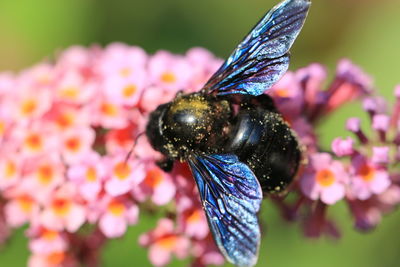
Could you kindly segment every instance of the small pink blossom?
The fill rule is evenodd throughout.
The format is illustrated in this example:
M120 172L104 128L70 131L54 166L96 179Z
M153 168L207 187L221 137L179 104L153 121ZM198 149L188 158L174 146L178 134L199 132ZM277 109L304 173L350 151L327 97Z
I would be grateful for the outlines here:
M154 85L170 90L178 91L187 88L190 77L192 75L190 66L183 57L173 55L168 52L164 51L158 51L149 61L149 74L151 78Z
M373 147L372 150L373 150L372 155L371 162L375 164L388 164L389 162L389 147L387 146L382 146L380 147Z
M345 196L345 186L348 182L348 176L342 164L338 161L333 160L329 154L325 153L319 153L311 156L310 163L310 167L303 176L300 181L300 185L303 193L310 198L314 200L319 199L328 205L332 205Z
M373 129L383 131L387 131L389 127L389 124L390 120L389 116L383 114L379 114L374 116L373 117L372 125Z
M362 156L358 156L353 159L352 164L352 171L351 169L352 178L350 181L350 193L360 200L364 200L370 198L374 194L379 194L385 191L391 184L387 170L382 169L370 162Z
M95 152L90 152L83 156L80 161L70 166L67 173L68 177L72 182L76 183L79 191L83 198L88 201L95 201L98 197L98 195L102 189L102 183L105 178L107 171L104 165L104 163L100 155Z
M68 249L68 242L65 234L61 232L56 231L47 229L40 226L32 226L27 232L28 236L31 238L29 244L29 248L33 253L44 254L49 254L49 253L65 251Z
M105 191L112 196L118 196L126 193L132 190L132 186L137 186L145 178L145 174L143 165L139 162L135 162L131 160L125 160L127 155L119 155L105 160L105 162L109 171L109 177L105 184Z
M39 220L42 225L46 228L51 230L60 231L65 230L72 233L77 231L80 227L85 222L86 218L86 209L79 201L76 197L76 188L69 184L64 184L63 187L59 188L49 200L41 214Z
M137 224L136 223L138 219L139 209L133 202L126 198L110 198L106 197L103 201L102 206L102 214L99 219L99 226L104 235L110 238L114 238L122 236L126 232L128 224L129 225Z
M31 194L27 192L16 192L11 195L7 195L11 200L5 205L4 210L6 220L8 224L12 227L19 227L23 225L28 222L33 221L34 218L38 216L40 207Z
M60 148L63 158L66 162L70 164L76 162L85 155L89 153L94 142L95 137L95 133L93 129L88 127L78 127L66 131L62 134L61 141L61 148Z
M172 179L171 175L163 171L153 163L151 163L146 165L145 172L145 177L139 187L134 187L132 193L133 197L137 199L143 201L148 195L154 204L159 205L164 205L171 201L175 195L176 189Z
M345 139L339 138L335 138L332 143L331 148L334 153L339 157L352 155L354 152L353 145L354 147L354 142L352 138L348 137Z
M360 125L361 123L359 118L355 118L355 117L353 118L349 118L346 123L346 129L353 132L357 132L360 131Z
M139 241L140 245L144 246L149 247L149 258L153 265L158 266L163 266L167 264L171 259L171 253L175 254L179 258L184 258L188 253L189 245L189 241L186 237L182 236L174 231L173 222L169 219L161 219L154 230L140 236Z

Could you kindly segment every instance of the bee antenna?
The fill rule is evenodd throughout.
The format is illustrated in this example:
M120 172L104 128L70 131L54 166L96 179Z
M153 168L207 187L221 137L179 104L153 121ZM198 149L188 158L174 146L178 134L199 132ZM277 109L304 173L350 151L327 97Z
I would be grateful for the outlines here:
M137 143L139 138L145 133L143 132L140 133L136 136L133 144L132 147L126 156L126 157L124 162L126 163L130 157Z

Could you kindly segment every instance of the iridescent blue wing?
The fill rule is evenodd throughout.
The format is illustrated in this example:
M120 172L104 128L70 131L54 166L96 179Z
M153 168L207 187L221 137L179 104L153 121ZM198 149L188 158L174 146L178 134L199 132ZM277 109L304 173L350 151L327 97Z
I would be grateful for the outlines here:
M248 166L238 160L237 156L233 155L214 155L194 156L189 159L189 163L196 182L198 186L199 192L209 225L217 245L226 258L235 265L242 266L251 266L255 264L258 256L258 251L260 240L260 232L257 215L262 199L262 191L257 179Z
M307 15L310 4L310 0L287 0L282 2L269 11L244 39L215 74L211 78L203 88L210 93L215 92L219 95L234 94L241 94L260 95L278 81L288 68L289 62L289 50L300 31Z

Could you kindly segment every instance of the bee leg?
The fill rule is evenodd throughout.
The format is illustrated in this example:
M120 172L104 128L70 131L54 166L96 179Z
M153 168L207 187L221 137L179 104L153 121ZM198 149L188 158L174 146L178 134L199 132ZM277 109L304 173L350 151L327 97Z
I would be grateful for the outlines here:
M157 166L162 169L162 170L166 172L170 172L171 171L173 167L174 161L168 158L167 158L160 160L156 162Z

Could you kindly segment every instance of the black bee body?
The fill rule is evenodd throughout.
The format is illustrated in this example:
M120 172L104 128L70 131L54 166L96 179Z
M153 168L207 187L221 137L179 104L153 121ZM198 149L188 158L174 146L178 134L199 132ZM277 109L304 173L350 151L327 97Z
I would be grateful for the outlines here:
M236 154L242 163L246 163L254 173L262 188L264 193L282 192L292 180L297 170L300 157L300 150L295 136L293 132L276 109L271 98L267 95L254 96L236 96L235 98L217 97L200 92L187 95L180 95L170 102L161 106L151 114L146 133L150 142L155 149L163 153L166 157L166 162L172 162L178 159L185 162L192 154ZM171 166L169 163L163 166Z
M301 154L295 135L276 109L271 98L263 93L270 88L281 78L288 68L290 59L289 50L300 31L307 15L311 0L285 0L270 10L248 34L199 92L190 94L178 94L173 101L159 106L150 116L146 130L146 134L152 146L164 155L166 159L159 164L165 170L171 170L174 160L186 161L189 165L198 189L201 201L211 232L218 247L227 260L238 266L253 266L257 261L261 234L257 216L264 194L282 192L293 179L298 168Z

